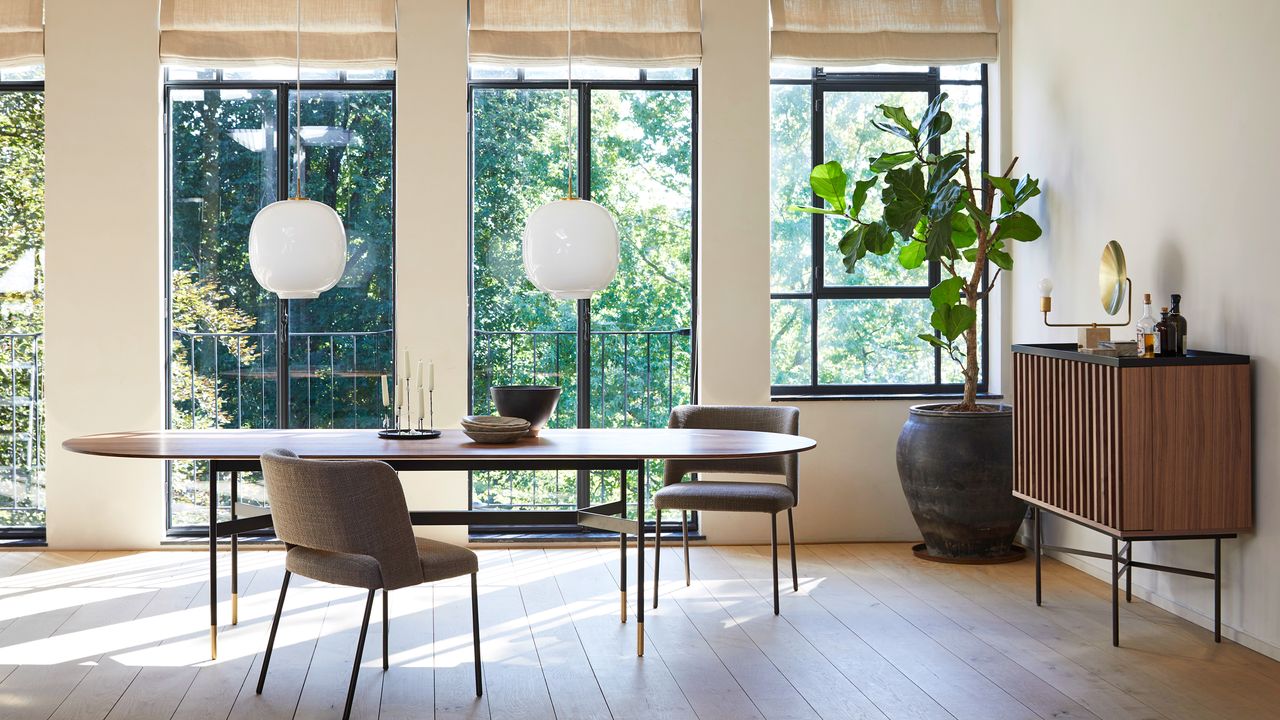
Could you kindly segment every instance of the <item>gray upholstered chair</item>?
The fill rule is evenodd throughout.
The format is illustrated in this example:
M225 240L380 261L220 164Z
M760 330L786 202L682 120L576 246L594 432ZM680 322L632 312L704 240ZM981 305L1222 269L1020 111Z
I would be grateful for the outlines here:
M658 606L658 574L663 510L681 510L686 585L690 584L688 542L688 511L762 512L771 516L774 614L779 614L777 514L785 509L788 518L793 582L793 589L798 591L793 510L798 500L797 454L773 457L720 460L666 461L664 473L664 487L653 496L656 511L655 568L653 597L654 607ZM701 406L687 405L674 408L669 417L669 428L726 429L798 434L799 409L785 406ZM702 472L759 474L785 477L785 483L726 481L684 481L685 475Z
M469 549L414 536L403 490L396 472L386 463L375 461L317 461L300 459L287 449L264 452L261 461L275 533L287 546L285 573L256 690L262 692L290 578L293 573L324 582L367 589L368 593L343 718L349 718L376 589L383 590L383 670L388 669L388 592L400 588L470 574L471 584L476 696L482 696L477 589L478 556Z

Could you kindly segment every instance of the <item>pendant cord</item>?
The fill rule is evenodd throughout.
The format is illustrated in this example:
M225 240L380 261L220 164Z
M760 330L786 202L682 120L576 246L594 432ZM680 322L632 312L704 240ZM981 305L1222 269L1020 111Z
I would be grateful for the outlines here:
M574 198L574 167L576 160L573 118L574 103L572 85L572 71L573 67L572 54L572 16L573 0L567 0L567 53L568 63L566 88L567 92L567 132L567 148L568 162L566 170L567 196L570 199Z
M297 199L303 199L302 184L302 176L305 154L305 150L303 146L301 132L301 44L302 22L302 0L296 0L296 20L297 24L296 39L296 78L295 101L295 133L297 145L296 178L295 195Z

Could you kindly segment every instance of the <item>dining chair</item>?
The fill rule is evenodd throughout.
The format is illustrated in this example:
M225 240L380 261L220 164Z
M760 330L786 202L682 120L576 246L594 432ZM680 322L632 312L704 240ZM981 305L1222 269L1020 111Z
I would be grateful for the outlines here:
M798 592L798 578L793 511L798 499L798 456L794 453L780 456L722 460L667 460L664 471L664 487L654 494L653 503L656 511L653 607L658 607L658 578L663 510L680 510L686 585L690 584L688 533L688 512L693 511L757 512L770 514L773 574L773 593L774 615L779 614L777 514L785 509L787 514L794 590ZM682 405L670 412L668 428L739 430L798 434L799 409L786 406L732 406ZM687 474L704 472L773 475L785 478L785 483L766 482L683 480Z
M383 670L388 669L388 594L391 590L470 574L476 696L482 695L477 585L478 559L474 551L461 547L415 536L402 487L396 472L383 461L322 461L301 459L288 449L274 449L261 454L261 462L275 533L286 545L286 568L255 692L262 693L291 575L296 574L319 581L368 590L343 717L349 719L376 590L382 589L382 630Z

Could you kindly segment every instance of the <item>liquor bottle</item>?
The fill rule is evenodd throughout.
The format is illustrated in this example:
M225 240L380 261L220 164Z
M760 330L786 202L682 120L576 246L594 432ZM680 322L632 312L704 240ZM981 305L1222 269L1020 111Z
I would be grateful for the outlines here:
M1187 341L1187 324L1185 318L1181 315L1180 310L1181 294L1171 294L1171 301L1170 320L1174 329L1174 340L1176 343L1178 355L1186 355L1188 350Z
M1172 335L1173 327L1169 320L1169 307L1161 307L1161 319L1155 324L1155 351L1157 356L1164 357L1168 357L1176 355L1175 349L1173 345Z
M1155 329L1156 321L1152 314L1150 292L1144 295L1144 312L1136 327L1136 338L1139 356L1146 358L1155 357Z

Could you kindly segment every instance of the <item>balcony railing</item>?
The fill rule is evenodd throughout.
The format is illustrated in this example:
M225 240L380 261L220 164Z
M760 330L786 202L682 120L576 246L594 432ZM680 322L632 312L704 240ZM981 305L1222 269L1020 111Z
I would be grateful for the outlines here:
M275 334L267 332L221 333L175 330L172 335L170 391L171 428L275 427ZM665 426L671 406L690 401L692 341L689 329L644 331L592 331L589 422L594 427ZM295 427L335 428L381 427L383 420L379 376L390 373L394 349L392 330L366 332L290 334L291 425ZM576 427L578 410L577 335L574 331L478 331L474 334L472 400L474 413L493 413L488 387L503 384L556 384L565 389L551 427ZM578 505L577 479L574 473L477 473L472 490L476 506L491 508L564 508ZM202 463L184 462L171 464L170 518L172 526L201 525L207 520L207 484ZM599 500L616 493L617 474L591 474L590 496ZM241 478L241 502L265 502L265 495L255 474ZM229 487L219 489L219 503L229 508ZM437 425L451 425L456 418L437 417Z
M8 333L0 335L0 530L35 529L45 524L45 432L43 414L42 333Z
M636 331L599 330L591 332L590 365L586 416L591 427L665 427L671 407L691 400L692 333L683 329ZM578 424L580 383L577 374L577 332L569 331L475 331L473 350L472 406L477 413L494 412L488 388L508 384L557 384L564 389L550 427L573 427ZM577 507L581 502L602 502L616 497L618 473L590 473L587 488L580 490L578 473L512 471L474 473L472 485L473 507L489 509L560 509ZM650 473L651 490L661 485L661 478L654 468Z

